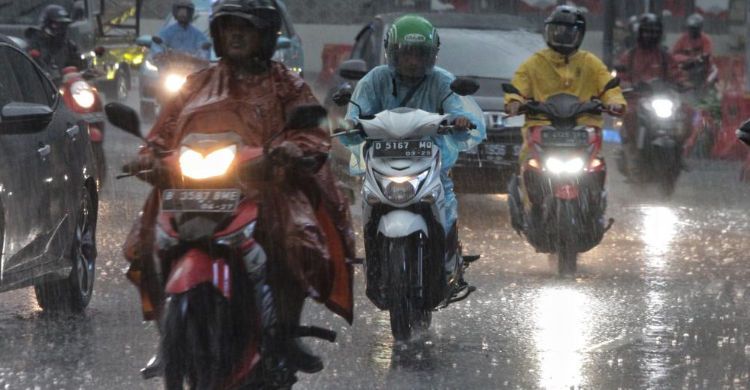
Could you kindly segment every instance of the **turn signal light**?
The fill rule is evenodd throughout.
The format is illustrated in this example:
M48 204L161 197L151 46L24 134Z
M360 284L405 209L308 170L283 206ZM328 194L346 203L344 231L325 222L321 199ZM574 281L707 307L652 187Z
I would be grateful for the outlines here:
M597 168L603 164L602 160L598 158L596 158L592 160L591 165L591 169Z
M531 167L536 168L540 168L540 166L537 160L532 158L533 159L530 159L528 163Z

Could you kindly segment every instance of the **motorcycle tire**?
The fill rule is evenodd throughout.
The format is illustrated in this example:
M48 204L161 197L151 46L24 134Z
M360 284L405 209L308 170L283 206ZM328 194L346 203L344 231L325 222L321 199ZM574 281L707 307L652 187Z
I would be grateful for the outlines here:
M574 276L577 271L577 255L576 246L578 226L581 222L576 210L570 202L559 201L557 204L557 217L558 239L557 253L558 259L558 275L565 277Z
M92 147L94 156L96 163L99 181L101 186L105 181L107 174L107 170L106 161L103 148L103 142L97 143L92 143Z
M229 373L231 351L226 350L233 344L228 328L229 305L211 285L205 284L184 293L170 297L166 304L164 328L160 345L164 367L164 382L166 390L184 390L185 383L190 390L200 389L219 388Z
M411 237L392 240L385 239L385 260L390 265L389 289L392 293L390 301L390 322L392 334L395 340L403 342L410 340L415 332L421 332L430 328L432 315L431 310L424 310L411 293L411 270L409 266L414 260L412 256L415 240Z

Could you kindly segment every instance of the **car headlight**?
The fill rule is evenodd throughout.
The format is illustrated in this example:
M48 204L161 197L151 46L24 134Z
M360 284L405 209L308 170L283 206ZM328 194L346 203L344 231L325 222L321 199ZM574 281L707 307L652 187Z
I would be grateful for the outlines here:
M674 113L673 108L674 110L674 104L671 100L665 99L655 99L651 101L651 106L659 118L670 118Z
M395 203L403 203L413 199L416 195L420 185L426 178L429 172L429 169L415 176L388 177L379 175L380 184L387 199Z
M546 160L546 169L555 174L570 173L570 174L580 172L584 167L584 163L583 159L579 158L575 158L565 161L559 159L554 157L550 157L550 158Z
M186 77L174 74L171 74L166 77L165 86L167 90L173 93L179 91L185 82L186 81Z
M213 152L204 157L203 155L187 147L182 147L180 153L180 162L181 170L183 175L194 179L203 179L215 177L223 175L229 168L232 164L235 158L237 147L236 145L232 145Z
M155 72L158 72L158 67L154 65L151 61L147 60L146 59L144 63L147 70ZM134 63L136 62L134 59Z
M95 96L90 86L87 82L83 81L77 81L72 84L70 88L71 94L77 105L85 109L91 108L95 102Z

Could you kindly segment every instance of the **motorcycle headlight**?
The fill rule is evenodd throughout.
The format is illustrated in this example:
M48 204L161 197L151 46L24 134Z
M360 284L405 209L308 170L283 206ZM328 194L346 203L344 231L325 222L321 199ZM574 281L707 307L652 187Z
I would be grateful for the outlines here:
M651 101L651 106L659 118L670 118L674 113L674 104L671 100L665 99L655 99Z
M236 145L232 145L213 152L204 157L203 155L187 147L183 146L180 152L180 162L181 170L183 175L194 179L203 179L215 177L223 175L229 169L235 158L237 147Z
M95 102L95 96L90 86L87 82L83 81L77 81L72 84L70 88L71 94L77 105L85 109L91 108Z
M155 72L158 72L158 67L148 60L144 60L146 61L144 63L147 70Z
M583 159L579 158L575 158L565 161L559 159L554 157L550 157L545 163L546 169L553 173L558 174L568 173L571 174L579 172L584 168L584 163Z
M413 199L416 195L420 185L424 181L428 175L429 169L415 176L390 177L378 175L379 177L381 187L387 199L395 203L403 203Z
M165 86L167 90L173 93L178 92L186 81L186 77L174 74L167 75L165 82Z

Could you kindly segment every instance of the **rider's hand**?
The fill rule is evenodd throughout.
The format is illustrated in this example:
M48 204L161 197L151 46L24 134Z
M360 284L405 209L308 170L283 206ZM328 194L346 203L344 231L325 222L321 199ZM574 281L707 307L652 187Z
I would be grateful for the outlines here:
M139 172L147 170L152 169L155 164L157 160L153 156L149 155L139 155L133 160L129 162L122 166L122 173L135 174Z
M622 114L623 109L623 105L619 103L613 102L611 102L606 104L606 109L616 114Z
M464 131L469 129L472 125L473 124L468 118L464 117L458 117L453 120L453 125L457 130L461 130Z
M350 119L346 119L348 120L345 120L346 125L345 130L347 130L348 131L357 129L357 122L354 121Z
M517 116L520 108L522 104L520 103L522 102L515 101L511 101L506 107L506 111L508 112L509 116Z

